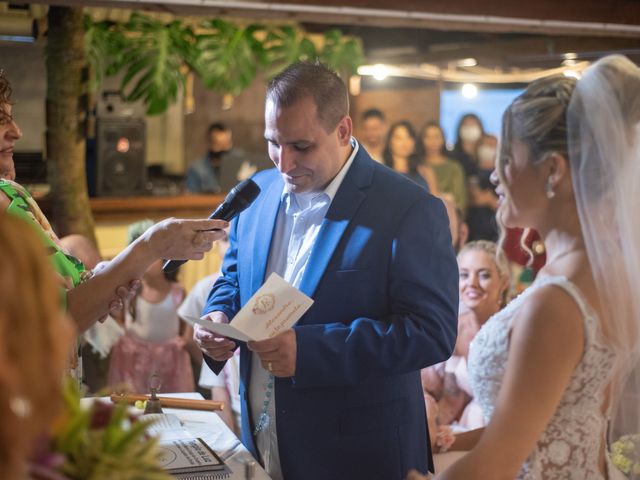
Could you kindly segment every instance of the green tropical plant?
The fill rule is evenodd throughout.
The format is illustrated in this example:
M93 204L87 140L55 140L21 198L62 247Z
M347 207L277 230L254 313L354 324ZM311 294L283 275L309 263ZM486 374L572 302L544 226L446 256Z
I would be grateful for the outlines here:
M339 29L332 29L324 33L324 44L319 54L319 60L336 71L349 74L356 74L358 66L364 63L364 53L360 40L355 38L345 37Z
M261 25L249 25L244 27L219 19L215 19L203 23L201 27L208 32L197 36L196 47L199 53L198 59L195 65L195 70L201 78L206 87L226 94L238 95L252 83L256 76L258 69L266 64L267 58L265 46L257 37L266 33Z
M163 113L177 97L179 89L183 87L186 77L185 62L192 62L198 57L195 48L195 36L192 30L177 20L166 25L143 15L133 14L128 22L121 29L114 29L110 35L117 40L122 40L121 48L114 52L109 52L115 57L109 71L113 73L123 72L121 87L126 101L133 102L141 99L147 107L147 115Z
M364 60L361 42L357 39L346 37L337 29L326 32L320 50L304 31L294 26L288 25L267 28L257 24L241 25L220 19L207 20L198 26L197 33L179 20L166 24L139 14L133 14L125 25L106 22L92 23L89 19L86 26L85 51L92 67L94 83L99 83L104 76L123 72L121 87L126 101L140 100L147 106L147 114L162 113L177 96L179 89L183 87L187 75L190 70L200 77L206 87L224 94L238 95L252 83L262 68L269 79L293 61L318 59L341 73L352 74Z
M318 55L315 44L299 29L289 25L271 28L266 38L268 66L267 75L270 78L290 64L296 61L303 60L312 60L316 59Z
M90 74L91 75L89 87L90 91L95 91L102 82L107 68L108 60L108 52L110 44L108 31L104 22L97 23L91 22L88 16L85 16L85 27L84 48L87 59L92 68Z
M89 405L81 405L80 401L81 397L77 382L68 377L63 390L64 408L62 414L54 426L49 452L40 452L41 467L53 468L59 476L52 475L45 478L60 478L60 474L65 478L71 480L94 480L107 479L130 480L140 479L153 480L169 480L173 478L160 466L158 444L158 438L148 436L147 430L152 421L129 416L127 404L115 404L97 399ZM57 457L60 461L51 461Z

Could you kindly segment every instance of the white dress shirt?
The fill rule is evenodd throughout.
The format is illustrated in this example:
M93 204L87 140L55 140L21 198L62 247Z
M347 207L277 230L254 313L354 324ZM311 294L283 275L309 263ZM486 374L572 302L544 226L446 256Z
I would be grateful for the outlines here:
M268 261L265 278L274 272L278 274L295 287L299 287L306 268L309 257L323 221L334 197L353 162L359 148L357 141L352 137L351 142L353 149L344 166L325 189L319 192L291 193L285 188L282 195ZM256 446L262 458L265 469L273 480L282 480L277 440L275 416L276 408L274 390L267 412L269 419L266 428L256 434ZM258 424L263 407L269 376L269 372L264 369L258 355L252 354L251 378L249 388L249 403L254 426Z

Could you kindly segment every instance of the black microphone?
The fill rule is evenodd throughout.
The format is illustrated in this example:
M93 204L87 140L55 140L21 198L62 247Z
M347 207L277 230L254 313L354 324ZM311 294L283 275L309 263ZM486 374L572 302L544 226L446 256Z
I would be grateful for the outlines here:
M252 179L246 179L234 187L228 194L223 202L209 217L209 219L219 219L227 221L231 220L237 215L244 210L256 199L260 192L260 188ZM163 266L163 271L167 272L171 272L177 269L180 265L184 264L187 260L168 260Z

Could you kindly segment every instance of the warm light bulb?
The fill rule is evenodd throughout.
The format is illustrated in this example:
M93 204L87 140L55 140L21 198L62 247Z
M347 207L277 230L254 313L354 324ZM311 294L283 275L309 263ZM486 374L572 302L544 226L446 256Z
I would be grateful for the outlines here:
M387 78L387 77L389 73L388 69L385 65L381 64L377 64L373 66L372 73L373 77L377 80L381 81Z
M461 92L463 96L464 97L468 99L472 99L476 97L478 93L478 89L475 85L470 83L467 83L462 86Z
M581 78L581 74L574 70L568 69L563 71L563 75L567 77L571 77L576 79L580 79Z

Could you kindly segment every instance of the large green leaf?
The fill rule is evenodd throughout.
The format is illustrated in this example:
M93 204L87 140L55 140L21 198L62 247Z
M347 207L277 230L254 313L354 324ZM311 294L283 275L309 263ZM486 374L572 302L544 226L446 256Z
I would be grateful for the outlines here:
M298 61L311 61L316 59L318 55L315 45L301 30L293 26L285 25L270 29L267 39L267 49L268 67L267 74L268 78L272 78L289 64Z
M197 35L177 19L167 25L139 14L134 14L126 24L103 22L94 24L87 20L85 48L91 63L95 84L99 83L103 75L122 73L121 86L126 101L143 101L149 114L162 113L175 100L189 69L199 76L206 87L227 94L238 95L252 83L260 69L264 69L269 79L294 61L318 59L342 74L355 73L364 60L361 42L357 39L343 36L337 29L326 32L321 51L299 27L288 25L268 28L258 25L241 26L218 18L200 24L201 33Z
M89 16L85 16L85 34L84 41L85 53L91 69L91 74L89 87L91 91L96 91L101 83L108 69L111 59L112 45L115 37L110 30L110 26L105 22L93 23Z
M352 74L357 73L357 69L364 61L364 55L361 43L358 39L345 37L340 30L334 29L325 32L324 37L324 45L319 56L321 61L331 68L337 71Z
M175 101L179 89L183 87L185 79L183 68L187 59L195 58L195 36L190 28L183 26L178 20L166 25L142 15L134 14L123 30L126 41L115 63L115 70L124 72L121 83L121 88L127 101L143 100L149 115L163 113L171 102Z
M256 36L264 34L264 28L258 25L251 25L244 27L233 24L220 19L215 19L203 23L202 28L208 31L197 36L196 46L199 51L198 59L192 66L200 76L205 86L223 93L238 95L251 84L255 77L259 67L265 64L267 60L264 45Z

